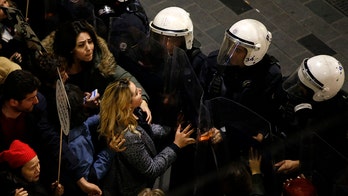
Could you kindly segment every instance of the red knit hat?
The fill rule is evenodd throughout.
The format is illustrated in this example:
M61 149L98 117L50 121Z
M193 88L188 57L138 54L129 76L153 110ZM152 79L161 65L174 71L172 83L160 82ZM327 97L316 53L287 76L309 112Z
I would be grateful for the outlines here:
M24 143L19 140L14 140L11 144L8 150L6 150L0 153L0 162L2 162L6 161L12 169L13 168L18 168L22 166L33 159L36 155L35 151L28 145Z

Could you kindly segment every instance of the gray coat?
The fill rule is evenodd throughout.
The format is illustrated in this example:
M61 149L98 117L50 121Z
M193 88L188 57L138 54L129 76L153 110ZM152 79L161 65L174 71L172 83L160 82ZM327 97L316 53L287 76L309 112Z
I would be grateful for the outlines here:
M116 153L116 156L114 160L114 164L109 177L114 176L112 181L115 183L113 187L108 188L118 189L119 195L128 195L133 196L138 194L143 189L147 187L152 187L156 178L162 175L170 166L175 160L177 156L176 152L170 147L166 147L159 153L156 152L155 146L153 141L143 128L138 125L137 130L142 134L140 136L127 130L124 136L126 140L125 144L126 150L120 153ZM108 192L103 190L103 194L109 195ZM116 195L112 193L111 195Z

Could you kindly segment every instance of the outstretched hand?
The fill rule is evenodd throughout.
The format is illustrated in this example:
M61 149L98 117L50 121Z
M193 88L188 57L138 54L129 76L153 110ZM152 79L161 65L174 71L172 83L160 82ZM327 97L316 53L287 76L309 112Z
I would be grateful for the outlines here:
M210 138L211 143L214 144L220 143L223 139L222 140L222 136L220 130L215 128L216 127L214 127L209 130L212 132L212 136Z
M180 148L182 148L190 144L192 144L196 142L197 141L193 138L190 138L191 134L195 131L195 129L191 128L191 124L187 125L184 130L181 131L181 124L179 124L176 133L174 143L175 144Z
M249 166L252 173L252 175L257 174L261 174L261 159L262 157L257 150L256 150L251 147L249 151Z
M288 174L286 173L290 173L299 169L300 165L300 164L299 160L283 160L279 162L278 162L273 166L278 167L277 172L283 173Z
M212 144L216 144L221 142L222 140L222 136L220 130L219 130L214 127L212 128L200 135L199 134L198 141L202 142L203 141L207 141L209 140Z

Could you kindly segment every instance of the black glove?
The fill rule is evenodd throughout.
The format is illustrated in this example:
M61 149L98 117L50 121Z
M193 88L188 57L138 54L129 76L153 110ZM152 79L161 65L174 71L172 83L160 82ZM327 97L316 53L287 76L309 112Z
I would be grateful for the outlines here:
M213 77L213 78L208 87L208 92L212 97L216 97L225 95L226 92L226 88L224 82L223 76L218 72L216 72Z

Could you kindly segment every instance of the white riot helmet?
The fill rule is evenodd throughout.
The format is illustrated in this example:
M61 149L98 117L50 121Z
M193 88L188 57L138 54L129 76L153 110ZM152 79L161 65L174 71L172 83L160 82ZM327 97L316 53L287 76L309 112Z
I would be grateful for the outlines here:
M151 31L156 33L160 35L175 37L183 36L185 40L186 48L186 49L190 49L192 48L193 40L193 26L192 21L190 17L190 14L183 9L178 7L167 7L159 12L155 17L153 21L150 22L150 25Z
M247 51L246 57L244 59L244 65L248 66L253 65L259 62L263 58L267 51L271 42L272 35L261 22L253 19L244 19L237 22L230 27L225 33L224 39L220 48L217 61L221 65L229 65L230 60L237 47L240 46L244 47Z
M333 97L339 92L343 85L345 77L344 69L342 65L338 60L331 56L325 55L318 55L313 57L304 59L302 63L298 69L294 72L293 77L297 77L300 82L305 86L313 91L312 99L317 102L325 101ZM293 93L294 95L295 90L294 86L296 86L295 82L289 82L292 81L296 81L290 77L289 80L284 81L283 88L289 93Z

